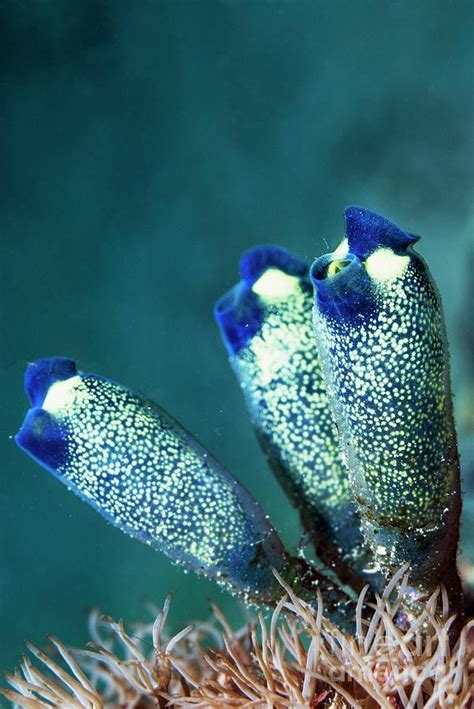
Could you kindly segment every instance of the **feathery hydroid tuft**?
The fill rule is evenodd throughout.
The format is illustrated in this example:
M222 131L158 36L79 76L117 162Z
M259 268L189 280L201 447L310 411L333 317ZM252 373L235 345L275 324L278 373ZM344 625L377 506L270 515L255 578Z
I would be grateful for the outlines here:
M212 621L188 626L170 638L165 627L170 605L169 596L153 623L140 625L127 632L123 624L93 613L90 620L90 634L93 641L86 650L67 649L58 638L50 638L52 649L48 655L29 644L30 652L40 665L40 670L29 657L24 657L15 673L6 676L12 689L1 691L6 698L24 708L57 707L103 709L114 707L271 707L276 709L327 707L394 708L468 706L474 695L474 670L468 636L474 620L465 625L454 648L450 649L448 603L445 589L435 591L407 629L401 630L395 621L408 581L408 576L401 570L372 605L365 603L365 591L360 595L356 613L356 631L354 636L342 632L326 618L321 594L316 609L299 599L283 581L284 594L269 620L260 611L254 621L234 632L218 608L214 607Z

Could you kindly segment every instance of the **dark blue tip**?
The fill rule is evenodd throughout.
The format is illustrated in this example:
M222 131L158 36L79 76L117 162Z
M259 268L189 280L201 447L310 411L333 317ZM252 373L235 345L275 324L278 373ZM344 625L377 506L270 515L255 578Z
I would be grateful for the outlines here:
M214 316L219 327L224 344L231 355L237 354L241 349L245 348L247 344L260 329L263 321L263 310L260 305L258 296L254 293L245 281L241 281L218 300L214 308Z
M343 259L334 259L333 254L326 254L315 260L310 270L310 277L314 287L317 306L319 311L330 317L338 319L348 319L363 316L374 307L374 301L371 282L369 277L359 258L350 252ZM327 271L332 263L338 263L338 270L332 275Z
M41 359L29 364L25 374L25 390L33 407L41 407L51 385L56 382L69 379L77 374L76 364L71 360L65 358L58 357Z
M289 275L303 277L307 276L308 272L308 268L307 264L296 257L284 248L271 245L262 245L253 248L245 252L242 256L240 262L240 272L241 278L251 286L257 281L264 272L270 268L276 268Z
M412 244L419 240L418 236L405 232L386 218L368 209L357 206L350 206L345 209L346 231L350 252L364 260L379 247L388 247L397 253L404 252Z
M230 291L217 301L214 310L214 315L221 332L224 343L230 354L234 355L244 348L262 326L264 315L264 308L258 295L253 292L252 287L268 269L275 268L289 275L300 277L303 287L305 283L310 290L307 265L279 246L266 245L255 247L243 254L240 263L240 270L241 280Z
M45 410L38 408L33 408L28 411L22 426L15 437L16 444L35 460L56 475L58 470L66 461L67 455L67 445L64 434L56 420Z

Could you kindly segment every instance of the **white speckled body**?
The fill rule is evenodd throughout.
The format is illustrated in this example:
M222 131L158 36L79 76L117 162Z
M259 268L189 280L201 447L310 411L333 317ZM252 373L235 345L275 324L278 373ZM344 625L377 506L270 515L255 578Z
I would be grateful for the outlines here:
M319 554L324 560L326 551L334 561L334 547L341 549L347 560L360 569L367 563L361 548L363 542L359 527L360 521L352 499L347 470L343 466L338 437L322 378L320 361L315 345L311 314L312 308L312 293L298 285L291 294L278 302L263 304L264 314L261 327L244 348L231 358L231 364L241 385L256 432L271 465L296 506L301 510L306 528L310 528L316 539Z
M93 375L77 373L74 377L52 383L40 407L31 409L17 439L19 444L77 494L123 531L154 547L171 558L234 588L239 592L252 598L279 597L280 588L272 572L272 566L282 571L286 563L286 555L280 540L260 508L246 490L201 446L173 419L155 404L114 382ZM52 450L60 450L60 455L52 463Z
M398 256L388 249L379 249L358 264L360 283L352 293L350 269L357 266L350 263L332 278L348 280L340 289L348 303L355 293L364 307L328 309L316 299L314 323L334 414L338 425L356 499L363 519L364 533L381 568L390 574L406 561L410 566L412 580L428 589L434 588L452 568L456 553L458 523L460 510L459 471L452 408L447 347L440 301L425 264L412 250Z

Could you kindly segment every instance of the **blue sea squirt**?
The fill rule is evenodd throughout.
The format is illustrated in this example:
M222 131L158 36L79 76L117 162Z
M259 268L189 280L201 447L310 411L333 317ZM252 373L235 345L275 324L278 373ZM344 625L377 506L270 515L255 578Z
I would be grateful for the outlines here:
M306 264L282 248L270 245L256 247L243 254L240 265L241 280L217 302L214 311L232 368L241 386L258 440L273 470L293 504L299 509L303 524L315 544L318 557L325 563L335 567L339 576L356 585L370 568L371 561L361 533L359 516L354 503L347 470L343 464L337 429L334 423L322 376L321 363L315 346L312 317L313 291ZM373 582L373 574L366 578Z
M251 602L275 606L283 591L272 570L274 569L304 596L314 595L317 587L324 593L336 614L342 617L350 600L333 575L322 575L301 560L291 557L260 507L240 483L202 446L169 415L153 402L108 379L77 371L74 361L62 358L50 358L31 363L26 372L25 387L32 405L16 438L18 445L114 525L126 533L155 548L175 561L216 580Z
M403 231L382 216L361 207L348 207L346 211L346 238L336 251L317 259L310 270L315 292L314 322L316 336L334 418L338 426L343 453L348 467L355 500L361 516L363 534L382 570L388 575L405 563L409 564L412 602L429 594L442 582L448 587L452 608L460 609L461 592L456 562L461 502L458 459L453 418L447 345L440 299L425 262L412 248L419 238Z

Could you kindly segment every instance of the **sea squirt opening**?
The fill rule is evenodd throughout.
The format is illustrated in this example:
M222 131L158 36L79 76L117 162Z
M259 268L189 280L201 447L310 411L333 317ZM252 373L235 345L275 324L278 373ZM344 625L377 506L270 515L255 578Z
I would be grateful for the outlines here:
M358 256L361 260L365 260L368 256L380 247L388 247L397 253L402 253L410 246L419 240L419 236L405 232L392 222L378 213L363 207L352 205L345 208L346 234L350 252Z
M33 407L41 407L52 384L69 379L77 375L77 370L75 362L69 359L61 357L52 357L50 358L43 358L29 364L26 370L24 384L26 392Z
M363 314L374 305L372 289L370 279L360 259L354 253L348 253L342 258L334 258L334 254L330 253L322 256L315 261L310 270L310 277L313 284L318 306L326 315L340 319L350 318Z
M60 471L67 459L67 452L68 448L62 428L50 413L40 408L32 408L27 412L24 422L15 437L16 444L36 461L56 476L60 477Z

